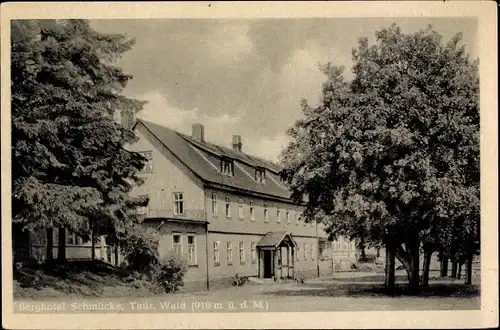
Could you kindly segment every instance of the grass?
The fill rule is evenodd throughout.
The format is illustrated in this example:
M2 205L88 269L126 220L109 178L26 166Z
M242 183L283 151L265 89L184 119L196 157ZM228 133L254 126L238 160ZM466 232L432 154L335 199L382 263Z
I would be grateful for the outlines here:
M142 280L136 279L130 272L96 260L85 260L81 261L69 261L65 263L47 264L23 268L14 270L14 298L28 298L35 299L41 297L65 297L69 295L74 295L87 297L116 296L144 295L149 292L147 288L147 282Z

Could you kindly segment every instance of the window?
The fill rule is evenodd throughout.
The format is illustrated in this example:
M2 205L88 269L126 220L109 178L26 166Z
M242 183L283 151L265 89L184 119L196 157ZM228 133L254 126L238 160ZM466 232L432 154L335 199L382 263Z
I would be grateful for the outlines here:
M143 205L145 206L139 206L137 209L137 213L140 215L146 215L148 211L148 205ZM145 195L144 195L137 196L141 199L146 198L149 196Z
M178 255L181 255L182 253L182 244L181 235L179 234L173 234L173 248L174 252Z
M303 256L305 260L306 258L307 260L308 247L306 243L305 242L303 246L304 252Z
M243 264L245 261L245 255L244 246L244 242L239 242L239 259L241 264Z
M69 245L76 245L77 243L77 235L74 233L69 233L67 230L66 233L66 244Z
M277 209L277 215L276 213L277 218L277 222L280 223L281 221L281 213L279 209Z
M300 259L300 250L297 246L296 255L296 260L299 261Z
M228 242L227 245L227 261L228 265L231 265L233 260L232 253L233 252L232 249L232 242Z
M153 169L153 162L152 151L143 151L138 153L140 154L140 155L146 158L146 162L144 166L143 171L152 171Z
M287 209L286 214L286 221L288 225L291 221L290 217L290 213Z
M255 220L254 207L254 206L253 202L250 202L250 218L251 220Z
M211 202L212 208L212 213L215 217L218 213L217 202L217 195L216 193L212 193L211 198L212 198Z
M300 217L299 218L299 213L295 213L296 226L297 225L299 225Z
M265 183L265 176L266 178L265 170L263 169L257 168L255 171L255 180L260 183Z
M197 263L196 244L196 238L194 234L188 234L187 238L188 242L188 261L189 265L196 265Z
M315 260L316 254L315 256L316 250L315 251L315 246L314 242L311 246L311 259L314 260Z
M179 215L184 214L184 202L183 193L178 192L173 194L173 201L174 205L173 209L174 215Z
M228 159L221 159L221 173L224 174L232 176L234 176L234 164L232 160Z
M238 213L239 219L243 219L244 218L243 207L243 203L242 199L238 199Z
M214 241L214 263L217 267L220 263L220 256L219 247L219 243L218 241Z
M264 221L267 222L268 222L268 208L267 204L264 204Z
M252 263L255 263L257 259L256 248L256 244L257 243L253 242L251 244L251 257Z
M230 202L230 198L229 197L225 197L225 216L228 218L232 217L231 216Z

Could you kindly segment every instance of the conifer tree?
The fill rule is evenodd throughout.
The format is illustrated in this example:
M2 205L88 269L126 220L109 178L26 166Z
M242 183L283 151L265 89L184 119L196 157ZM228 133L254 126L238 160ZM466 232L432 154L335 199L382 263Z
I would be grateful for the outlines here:
M119 112L137 112L143 107L144 102L125 97L121 93L131 78L112 63L133 46L134 40L118 35L101 34L93 30L87 20L18 20L11 23L12 159L12 207L13 225L34 232L54 228L70 231L88 239L100 233L107 234L110 240L125 235L125 228L140 222L136 209L148 200L131 198L128 194L134 184L140 184L141 180L136 174L143 167L145 160L140 154L128 151L123 146L137 140L134 132L116 122L113 117ZM60 251L59 258L64 259L64 245Z

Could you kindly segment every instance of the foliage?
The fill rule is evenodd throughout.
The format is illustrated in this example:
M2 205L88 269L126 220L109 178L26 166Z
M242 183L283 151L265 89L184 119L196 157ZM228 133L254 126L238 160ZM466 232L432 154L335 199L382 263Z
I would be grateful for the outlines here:
M411 285L418 291L418 259L421 240L443 240L453 229L461 231L465 228L473 236L478 234L479 206L479 94L478 63L470 61L464 47L460 46L460 33L444 45L441 36L431 28L404 35L396 25L375 32L376 44L369 46L366 38L360 39L358 46L353 52L353 80L348 82L343 78L342 70L329 63L320 67L327 77L323 90L323 104L312 108L303 100L301 104L305 116L288 131L293 140L281 156L283 167L282 177L293 192L292 197L298 201L305 196L309 197L304 216L310 218L320 218L328 227L331 236L362 237L366 245L391 244L408 273ZM463 217L469 219L458 226L454 222Z
M120 240L120 250L124 257L125 267L130 270L136 271L142 274L146 274L150 275L154 270L159 261L158 247L159 235L156 231L150 228L146 230L140 226L132 225L125 230L125 235Z
M155 269L152 275L151 285L151 290L156 293L166 293L176 292L184 283L183 278L187 271L187 261L173 251L169 251L161 260L160 263L155 266Z
M122 233L128 224L140 222L135 209L148 201L130 197L128 193L133 185L142 183L136 174L144 165L145 160L140 154L124 150L123 145L136 141L136 137L132 131L116 123L113 116L118 112L138 112L145 102L124 97L121 92L131 78L112 63L133 46L134 41L121 35L106 35L94 31L86 20L12 20L11 46L12 120L12 203L13 221L32 231L43 228L63 227L82 236L89 236L92 227L98 228L111 236Z

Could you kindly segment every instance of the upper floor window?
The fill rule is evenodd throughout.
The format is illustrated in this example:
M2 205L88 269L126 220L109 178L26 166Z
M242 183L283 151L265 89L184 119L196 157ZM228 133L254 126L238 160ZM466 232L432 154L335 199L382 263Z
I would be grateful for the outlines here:
M291 222L290 215L290 211L287 210L286 213L286 222L289 223Z
M221 158L221 173L232 176L234 176L234 163L232 160L223 158L222 160Z
M241 198L239 199L238 200L238 215L239 219L243 219L244 217L243 202Z
M212 193L211 197L212 213L213 215L217 215L218 211L217 204L217 195L216 193Z
M299 213L295 213L296 226L297 225L298 225L300 221L300 218Z
M266 204L264 204L264 221L267 222L268 222L268 205Z
M174 215L179 215L184 214L184 202L183 193L181 192L176 192L178 193L173 193L173 211Z
M250 214L250 218L251 220L255 220L255 217L254 206L253 202L248 203L250 204L249 208Z
M277 221L279 224L281 221L281 213L279 209L277 209L277 215L276 213Z
M264 169L256 168L255 171L255 180L260 183L265 183L266 175L266 174Z
M229 197L225 197L225 216L228 218L232 217L231 216L230 199Z
M146 158L146 162L143 169L141 170L146 171L152 171L153 169L153 162L152 151L143 151L138 153L142 155L142 156Z

